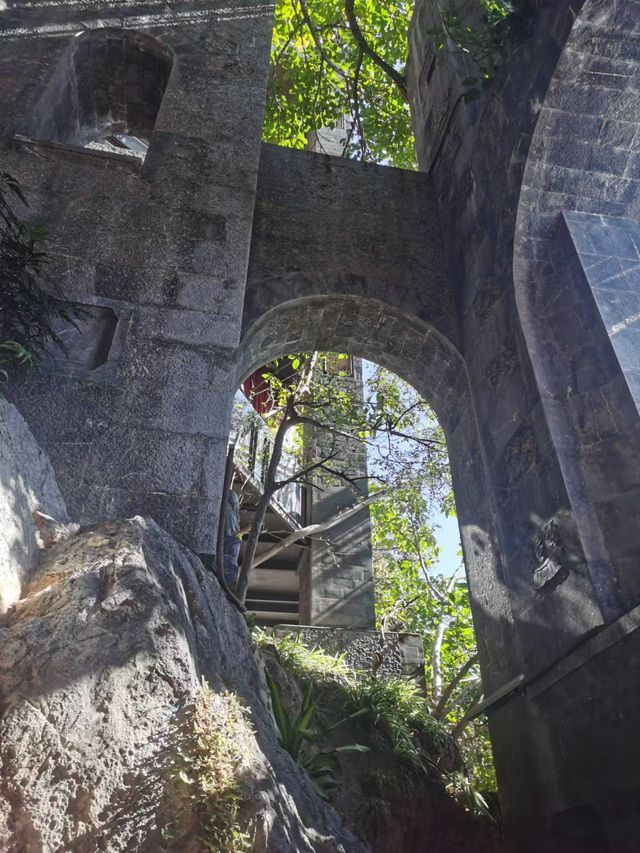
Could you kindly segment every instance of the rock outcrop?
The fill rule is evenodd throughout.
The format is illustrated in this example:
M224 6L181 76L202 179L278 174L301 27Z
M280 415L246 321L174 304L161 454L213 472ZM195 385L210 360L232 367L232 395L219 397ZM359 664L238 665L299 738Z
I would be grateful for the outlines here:
M23 586L21 596L0 621L0 849L8 853L203 850L196 836L177 845L162 831L167 805L167 775L175 753L180 714L197 696L204 678L215 693L233 692L247 708L252 728L243 757L246 815L255 851L310 851L364 853L364 845L343 828L334 812L316 796L302 770L278 746L268 706L262 666L251 645L245 622L197 557L148 519L137 518L87 527L42 551L38 567Z
M32 513L39 508L43 514L51 517L64 524L67 519L67 512L49 460L36 442L26 423L15 407L0 395L0 615L19 599L23 583L35 567L39 545L42 541Z

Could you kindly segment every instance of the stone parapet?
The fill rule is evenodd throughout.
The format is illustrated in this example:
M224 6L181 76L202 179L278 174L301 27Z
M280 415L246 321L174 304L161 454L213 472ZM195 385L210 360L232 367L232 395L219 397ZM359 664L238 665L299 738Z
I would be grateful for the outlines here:
M418 634L400 633L384 633L372 630L295 625L279 625L272 631L276 637L295 636L310 647L317 647L330 654L343 655L346 663L354 669L389 676L400 676L413 679L421 686L425 685L424 655L422 639Z

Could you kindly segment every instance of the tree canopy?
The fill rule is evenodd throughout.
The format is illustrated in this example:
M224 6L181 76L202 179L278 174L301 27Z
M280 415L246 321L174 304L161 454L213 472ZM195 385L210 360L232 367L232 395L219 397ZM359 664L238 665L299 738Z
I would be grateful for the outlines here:
M405 72L408 50L408 32L414 5L413 0L310 0L279 0L276 7L264 134L265 140L288 147L305 148L311 132L324 128L345 127L346 143L345 156L411 169L416 167L416 162ZM493 59L498 41L496 28L512 10L508 0L480 0L486 11L486 27L474 28L453 11L443 12L442 23L430 31L436 49L466 53L477 66L477 76L467 80L469 100L479 95L482 82L490 78L495 69Z
M336 126L347 119L347 155L408 168L415 168L412 131L404 73L407 51L407 35L413 4L412 0L389 0L383 4L375 0L289 0L280 0L276 8L271 67L264 132L267 141L290 147L305 148L309 132L317 129Z

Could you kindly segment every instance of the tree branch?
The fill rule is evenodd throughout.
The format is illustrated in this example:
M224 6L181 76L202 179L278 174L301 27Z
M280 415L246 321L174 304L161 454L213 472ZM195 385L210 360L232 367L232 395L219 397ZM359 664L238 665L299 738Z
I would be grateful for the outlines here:
M239 572L236 587L236 594L241 603L244 604L248 588L250 571L256 552L263 523L271 500L276 490L275 486L277 470L281 460L286 433L297 421L294 409L294 402L292 397L287 402L285 415L279 425L275 435L269 463L264 483L264 489L257 506L252 527L247 541L245 553Z
M355 11L355 0L345 0L345 11L350 29L357 43L365 55L369 56L374 63L395 83L405 100L408 100L408 96L406 80L405 76L401 74L392 66L388 63L371 47L365 38L360 28Z
M455 689L478 661L478 654L476 653L468 659L468 661L461 667L442 693L441 697L433 711L432 714L436 719L441 719L445 714L448 709L447 704Z
M457 740L463 733L472 720L471 711L482 694L482 685L480 681L470 692L470 696L466 697L470 702L470 709L458 722L452 730L451 735L454 740Z
M288 547L301 539L323 533L331 529L352 517L376 500L386 496L387 492L378 492L343 512L326 521L306 526L295 531L280 542L253 559L252 568L256 568Z
M440 700L442 689L442 647L446 631L452 620L446 617L445 612L445 608L447 601L447 596L453 585L457 573L456 571L448 580L440 605L439 619L434 640L432 656L432 680L433 698L437 704Z
M301 469L289 477L283 480L274 483L276 491L293 482L300 481L313 471L324 467L325 463L336 456L338 452L333 452L332 454L324 458L320 461Z
M303 19L309 31L319 53L322 58L335 73L343 79L348 79L344 70L330 60L326 55L322 41L314 24L310 16L307 5L306 0L299 0L299 3Z

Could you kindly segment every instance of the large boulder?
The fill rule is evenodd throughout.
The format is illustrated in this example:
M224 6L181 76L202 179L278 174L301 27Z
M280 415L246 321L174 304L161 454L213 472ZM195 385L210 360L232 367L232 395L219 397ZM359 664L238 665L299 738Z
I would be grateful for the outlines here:
M41 537L33 516L34 511L39 508L44 515L51 516L60 522L65 522L67 516L65 505L48 458L37 444L26 423L15 407L0 395L0 615L20 598L22 585L35 568Z
M334 812L317 797L303 771L279 748L268 708L264 674L244 621L195 554L175 542L151 520L137 518L88 527L42 551L38 567L23 587L21 599L0 619L0 850L10 853L47 853L57 851L204 851L197 818L180 826L181 803L173 803L176 759L183 741L181 731L206 678L214 697L235 696L246 709L251 724L245 728L241 746L243 817L254 851L310 851L362 853L367 849L342 826ZM209 714L224 713L224 702L209 704Z

